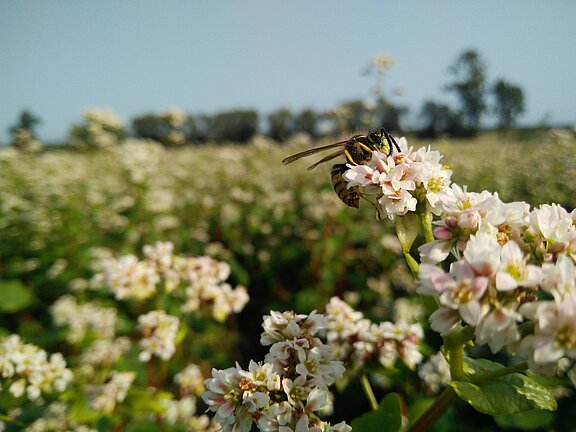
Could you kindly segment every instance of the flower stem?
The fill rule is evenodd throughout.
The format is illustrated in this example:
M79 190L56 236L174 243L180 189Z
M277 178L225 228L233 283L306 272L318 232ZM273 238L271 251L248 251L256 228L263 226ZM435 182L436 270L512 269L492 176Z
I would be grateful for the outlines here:
M419 265L415 258L411 256L410 252L408 251L404 251L404 256L407 264L414 278L418 279L419 269Z
M426 242L431 242L435 240L432 229L432 223L433 217L431 213L429 212L422 212L424 213L420 213L420 218L424 233Z
M408 266L412 274L416 279L418 277L419 269L419 264L415 258L410 253L410 249L418 233L418 219L413 215L409 216L406 216L397 220L395 224L395 229L397 237L401 245L404 256Z
M473 328L469 327L465 327L463 328L443 337L444 346L448 354L448 360L450 367L451 380L463 380L465 375L464 372L464 346L473 336Z
M375 396L366 374L362 374L361 377L361 384L364 392L370 404L372 410L377 410L378 408L378 403Z
M425 412L409 427L408 432L424 432L430 429L435 424L454 402L457 398L457 395L451 387L447 387Z

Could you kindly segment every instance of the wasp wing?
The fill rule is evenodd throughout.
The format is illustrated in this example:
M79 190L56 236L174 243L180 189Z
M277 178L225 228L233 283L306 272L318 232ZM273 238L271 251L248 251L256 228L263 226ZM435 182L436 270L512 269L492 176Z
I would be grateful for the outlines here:
M331 160L337 157L342 155L344 153L340 150L337 151L321 159L312 165L307 168L308 170L312 170L317 166L323 163Z
M285 166L301 158L309 156L332 148L345 146L350 140L345 140L347 141L343 141L322 146L309 149L295 154L285 158L282 162Z

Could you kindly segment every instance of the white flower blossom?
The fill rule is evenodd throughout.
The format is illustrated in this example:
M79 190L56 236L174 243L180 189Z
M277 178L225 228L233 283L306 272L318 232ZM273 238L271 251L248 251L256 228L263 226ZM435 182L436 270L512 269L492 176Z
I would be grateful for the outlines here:
M24 343L18 335L13 334L0 341L0 388L7 387L9 392L16 398L26 395L29 400L38 400L43 393L63 392L73 379L73 374L66 366L66 361L61 353L50 354L34 345Z
M419 377L423 380L426 386L433 392L437 392L442 387L446 385L451 380L449 365L441 351L429 357L431 358L419 367L418 372Z
M241 431L249 431L255 422L261 431L350 431L344 423L333 427L321 421L314 415L330 405L329 386L342 376L345 370L341 363L335 359L329 347L322 342L317 333L326 326L324 316L313 311L310 315L271 311L270 315L264 317L263 332L261 340L262 345L270 345L270 350L261 364L251 360L247 371L238 366L224 370L213 369L211 378L206 380L207 391L201 396L211 411L215 412L215 420L220 423L224 432Z
M170 359L174 353L175 349L174 345L180 322L178 318L167 314L161 309L156 311L152 311L138 317L138 326L145 337L140 340L140 344L143 349L139 356L140 360L146 362L154 355L159 357L164 360Z
M113 412L117 403L121 403L125 398L136 376L136 372L113 372L105 384L96 389L96 393L90 402L90 405L93 409L109 413Z

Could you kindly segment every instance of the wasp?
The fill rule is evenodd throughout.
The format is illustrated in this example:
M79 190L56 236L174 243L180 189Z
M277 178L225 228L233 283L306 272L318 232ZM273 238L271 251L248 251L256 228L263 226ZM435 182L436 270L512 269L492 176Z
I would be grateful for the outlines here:
M387 132L385 128L381 128L379 132L372 132L366 135L355 135L346 140L330 144L309 149L295 154L285 158L282 163L287 165L301 158L313 155L334 148L339 148L335 151L308 167L310 171L320 164L334 159L342 155L346 157L346 162L333 165L331 172L331 183L336 193L340 200L350 207L359 208L360 198L363 196L358 187L347 188L347 184L343 177L344 172L350 168L346 164L357 165L367 164L370 160L374 151L379 151L390 155L395 148L400 153L400 148L392 136Z

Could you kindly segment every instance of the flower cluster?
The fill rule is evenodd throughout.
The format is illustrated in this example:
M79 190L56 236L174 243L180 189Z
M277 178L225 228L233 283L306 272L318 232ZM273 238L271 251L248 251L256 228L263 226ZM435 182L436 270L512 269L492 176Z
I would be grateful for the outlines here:
M436 207L441 220L435 222L437 226L434 230L435 241L426 244L420 248L420 254L423 262L430 263L437 263L445 260L452 251L455 256L460 256L464 250L471 235L481 231L494 235L500 244L504 244L510 239L519 239L526 224L530 206L523 202L505 203L500 200L497 194L484 191L480 193L470 192L456 184L453 184L439 195Z
M70 295L65 295L58 299L51 307L51 312L55 323L59 325L67 325L69 328L67 335L68 342L75 343L82 341L90 330L97 338L108 339L114 337L117 318L117 312L115 308L102 307L92 302L79 304L74 296Z
M439 194L437 207L440 211L440 220L434 232L437 239L420 247L423 263L420 267L420 294L437 295L441 305L430 317L432 328L444 336L464 324L475 327L475 339L478 344L487 344L495 353L505 347L528 357L531 367L541 370L553 367L559 359L565 356L576 359L576 275L574 261L576 257L576 212L569 213L559 205L543 205L532 210L523 202L503 203L496 194L486 192L472 193L456 185ZM434 264L447 260L451 255L453 259L447 271Z
M421 365L418 370L418 375L423 381L426 387L432 392L436 392L450 381L451 377L449 365L441 351L431 356L429 360Z
M314 414L329 405L329 386L342 376L345 370L341 362L335 360L329 346L323 343L318 336L319 331L327 327L323 316L314 312L307 316L288 312L283 313L271 311L271 315L264 317L261 344L271 347L262 364L251 361L247 370L243 370L239 365L223 370L212 369L212 378L206 380L207 391L201 396L215 414L215 418L222 426L223 431L248 432L255 423L261 431L296 432L347 432L352 429L343 422L333 426L318 419Z
M90 400L90 405L93 409L110 413L113 411L117 403L124 401L129 390L136 376L136 372L114 372L103 385L96 389L94 397Z
M12 146L20 151L33 153L41 150L43 146L41 142L35 138L33 131L29 129L25 128L20 128L15 131L12 142Z
M131 340L127 337L121 337L112 340L104 339L100 339L95 341L83 351L80 357L80 363L83 365L90 365L95 366L99 365L104 366L110 366L115 364L119 359L130 351L131 347Z
M95 284L109 287L117 299L132 299L140 301L148 299L163 292L183 299L182 311L188 313L204 308L209 308L214 318L223 322L231 313L240 313L249 299L246 289L240 285L235 288L225 282L230 274L230 268L227 263L216 261L209 257L185 257L173 254L173 244L168 242L144 246L145 259L140 260L134 255L105 259L102 263L102 272L95 277Z
M36 420L26 427L25 432L48 432L55 431L78 432L96 432L98 430L84 425L78 424L73 420L71 418L69 408L65 403L58 401L59 402L54 402L48 406L42 417Z
M110 288L116 299L121 300L127 299L142 300L146 300L156 294L157 285L160 280L155 268L145 261L139 261L137 257L133 255L126 255L117 259L113 258L107 259L102 263L103 273L96 275L95 282L101 282Z
M179 387L181 395L185 396L190 395L201 395L205 389L204 384L204 377L199 367L194 364L190 364L184 369L174 376L174 381Z
M11 335L0 342L0 389L7 385L10 393L17 398L26 395L29 400L38 400L42 393L60 392L64 391L73 378L72 372L66 366L66 362L60 353L49 354L35 345L23 343L18 335Z
M344 180L348 183L347 188L361 187L366 195L375 195L377 199L376 206L380 217L385 216L392 220L416 210L419 205L435 213L438 200L438 194L446 189L450 184L451 171L439 163L441 156L439 152L424 148L415 151L407 146L405 138L400 138L397 143L401 151L388 154L376 151L372 153L372 160L366 165L354 165L348 164L349 169L343 175Z
M353 369L358 369L375 358L384 366L391 369L398 359L412 369L422 360L422 355L419 350L419 344L423 336L423 331L420 324L395 323L389 322L373 323L366 319L361 312L356 311L347 303L337 297L333 297L327 306L325 315L327 332L326 336L327 342L338 358L342 360Z
M175 351L175 341L178 331L180 322L178 318L167 314L161 309L156 311L151 311L138 317L138 325L143 335L140 344L143 349L139 356L140 361L148 362L154 354L164 360L170 359Z

